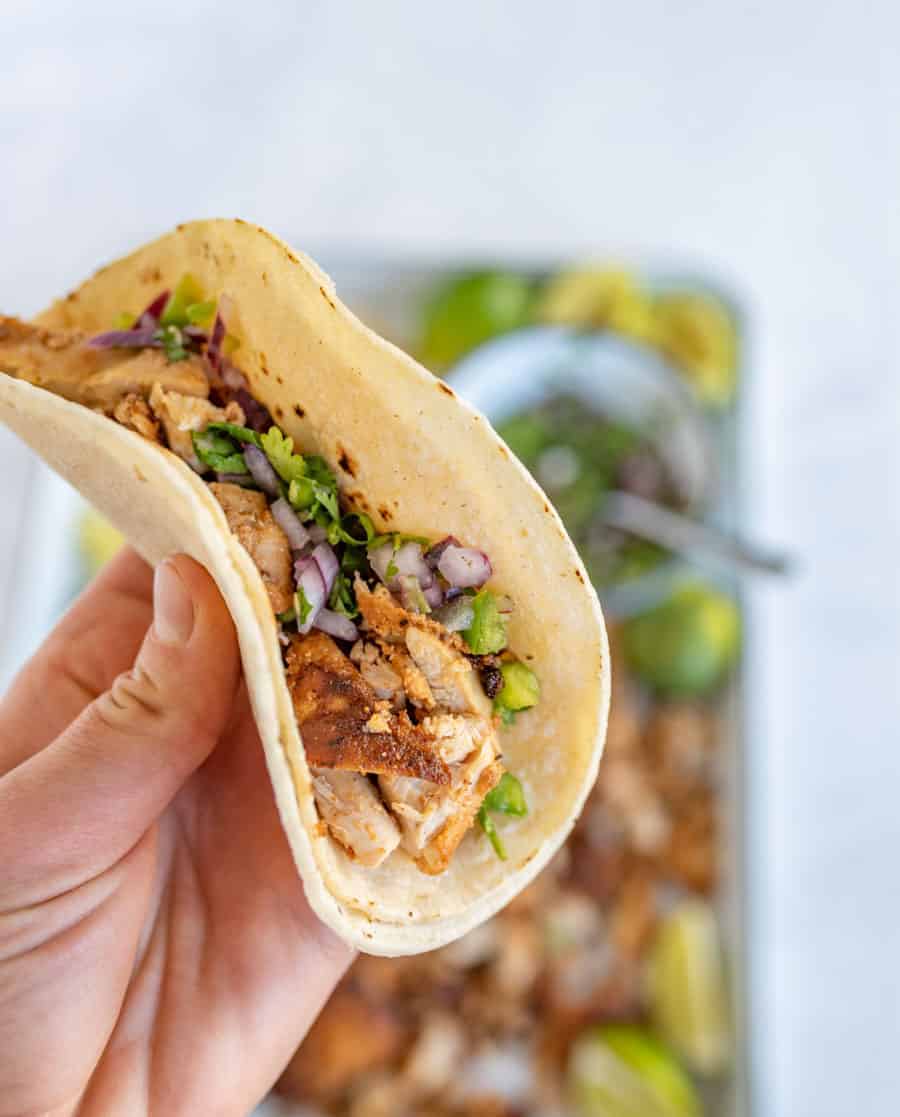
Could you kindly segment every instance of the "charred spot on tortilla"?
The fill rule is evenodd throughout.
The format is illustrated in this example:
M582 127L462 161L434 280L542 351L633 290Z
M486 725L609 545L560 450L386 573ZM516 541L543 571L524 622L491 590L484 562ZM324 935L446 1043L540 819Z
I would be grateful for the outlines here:
M293 406L293 409L295 414L300 418L304 418L306 413L303 407L298 403Z
M323 297L332 309L336 309L335 304L328 294L323 286L320 286L319 289Z
M456 396L454 392L443 380L438 380L437 383L438 389L448 395L452 398Z
M392 518L391 510L384 504L378 506L378 512L379 514L385 522L389 522Z
M352 477L356 478L356 466L346 449L338 443L338 464L342 471Z

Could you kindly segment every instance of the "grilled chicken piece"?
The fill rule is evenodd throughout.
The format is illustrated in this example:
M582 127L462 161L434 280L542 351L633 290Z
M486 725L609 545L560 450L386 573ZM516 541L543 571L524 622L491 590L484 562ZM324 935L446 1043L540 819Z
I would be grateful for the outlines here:
M466 646L460 637L426 616L407 612L390 594L385 587L379 586L373 592L357 577L355 584L357 601L367 628L379 638L395 669L399 671L404 659L391 649L403 644L417 670L416 679L420 676L427 684L426 691L419 683L418 701L413 697L404 677L404 684L412 701L426 709L441 708L461 713L472 713L489 718L492 704L483 691L477 672L465 654ZM431 692L431 699L427 698L427 689Z
M143 397L135 393L129 393L114 407L113 418L120 424L154 442L159 442L159 424L153 415L147 402Z
M224 510L230 529L247 551L261 574L274 612L281 613L292 607L294 590L292 553L287 538L272 516L264 493L248 490L231 483L211 483L209 487Z
M391 669L397 673L401 681L402 689L410 703L416 707L427 710L433 710L436 705L435 697L425 676L404 648L385 643L382 648L383 653L390 665Z
M405 712L396 713L387 701L377 699L372 688L328 635L313 631L308 636L295 638L287 654L286 676L308 761L312 766L369 773L414 776L438 784L449 785L450 777L447 767L431 746L430 736L410 722Z
M51 330L15 319L0 317L0 370L85 406L110 412L128 394L135 393L146 397L155 383L160 382L166 388L188 395L207 397L209 386L202 362L196 355L179 362L169 362L162 350L149 348L135 353L123 349L97 350L89 347L84 336L76 331Z
M388 700L395 709L404 709L406 699L401 679L375 644L358 640L353 646L350 652L350 658L358 667L363 678L372 688L378 700Z
M450 766L452 780L450 788L443 788L419 779L402 776L379 776L379 787L394 816L399 820L403 833L402 845L423 872L433 876L446 870L458 845L473 822L485 796L499 781L503 768L497 756L496 738L491 723L473 719L453 719L478 725L480 739L475 749L461 762ZM467 724L466 733L473 727Z
M471 663L463 654L429 629L411 626L405 632L405 642L410 655L426 679L438 706L454 712L476 714L486 718L491 716L492 704L484 692L478 675Z
M319 814L326 824L331 835L353 859L370 868L378 865L399 845L400 833L394 820L386 810L376 790L367 777L356 772L317 768L312 769L314 793Z
M217 407L204 398L167 390L159 383L155 383L151 390L149 400L154 413L162 421L169 448L198 473L203 473L206 468L195 455L191 433L204 430L210 423L226 421L241 426L245 424L245 414L240 405L234 401L228 403L225 408Z

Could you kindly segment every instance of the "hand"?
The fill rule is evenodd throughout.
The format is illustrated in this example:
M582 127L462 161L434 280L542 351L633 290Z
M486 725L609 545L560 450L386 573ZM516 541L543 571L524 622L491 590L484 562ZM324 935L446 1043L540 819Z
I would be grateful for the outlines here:
M125 552L87 590L15 681L0 708L0 1117L124 1115L247 1115L279 1074L350 960L350 951L314 917L307 904L279 819L244 686L233 625L214 583L200 566L181 555L152 571L132 552Z

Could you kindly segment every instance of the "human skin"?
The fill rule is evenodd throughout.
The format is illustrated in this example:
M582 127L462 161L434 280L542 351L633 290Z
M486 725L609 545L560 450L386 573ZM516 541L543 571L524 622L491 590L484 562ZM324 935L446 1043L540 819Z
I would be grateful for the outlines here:
M279 819L246 692L231 618L209 574L185 555L165 561L154 574L133 552L124 552L91 585L16 679L0 706L0 1117L247 1115L277 1077L350 961L351 951L317 920L308 906Z

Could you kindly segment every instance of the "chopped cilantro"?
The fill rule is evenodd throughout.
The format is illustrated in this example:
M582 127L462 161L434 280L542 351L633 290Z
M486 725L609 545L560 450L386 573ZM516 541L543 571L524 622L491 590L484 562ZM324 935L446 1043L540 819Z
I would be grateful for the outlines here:
M177 325L170 324L161 327L154 332L153 339L160 342L167 359L172 364L188 358L189 353L180 329Z
M223 434L209 428L201 432L192 432L192 441L195 453L200 461L214 471L219 473L244 474L249 472L242 453L238 450L233 441Z
M249 428L223 421L208 424L207 430L220 431L230 436L240 442L250 443L261 448L261 440L259 434L255 431Z
M425 537L397 532L392 532L375 536L367 541L367 546L371 549L375 549L391 541L394 554L404 543L411 542L415 542L426 548L430 545L429 539Z
M329 608L352 619L359 615L352 584L352 578L341 568L337 574L328 600Z
M393 578L398 574L399 568L392 558L385 570L385 576L388 581Z
M336 520L328 527L328 540L333 546L342 541L352 547L367 547L374 536L374 526L370 517L363 513L350 513L341 520ZM350 530L354 525L354 520L358 523L364 534L364 538L360 538L358 534L354 535Z
M300 625L305 624L312 609L312 605L309 601L302 586L298 586L294 596L294 610Z
M279 428L273 425L266 433L260 436L260 445L266 454L272 466L282 479L288 484L306 479L307 473L307 465L303 455L294 453L294 443L292 438L284 435Z

